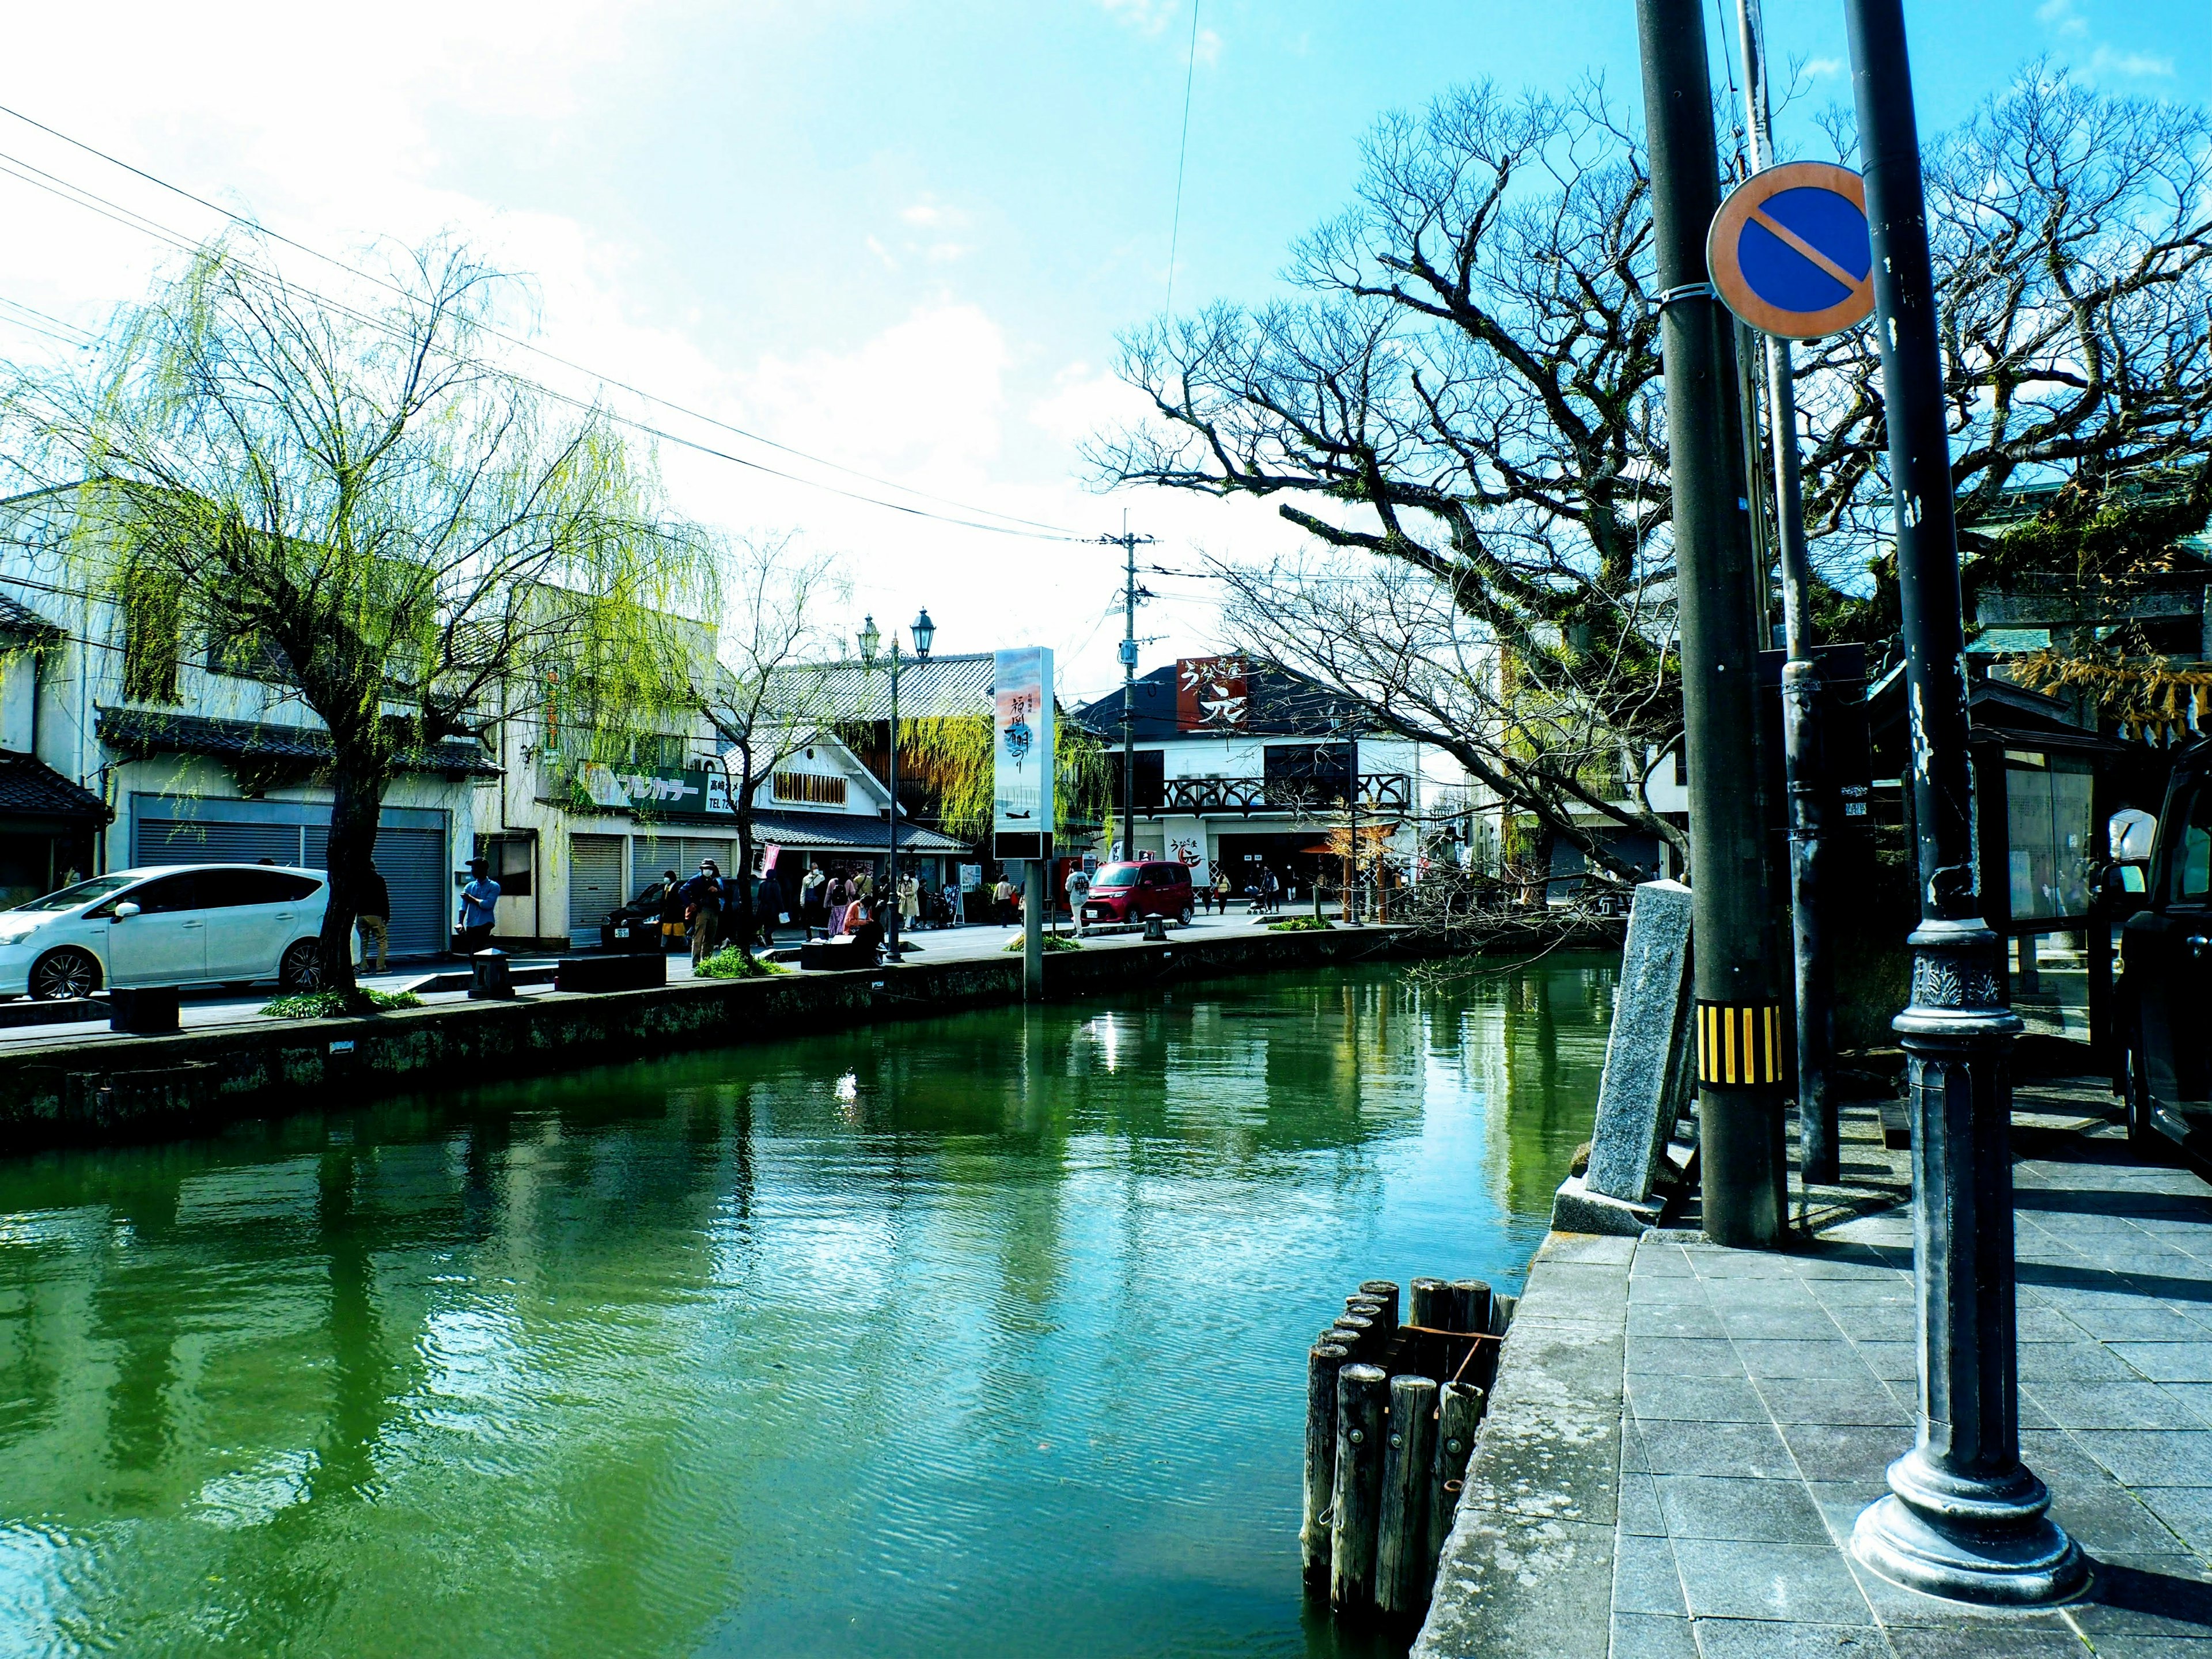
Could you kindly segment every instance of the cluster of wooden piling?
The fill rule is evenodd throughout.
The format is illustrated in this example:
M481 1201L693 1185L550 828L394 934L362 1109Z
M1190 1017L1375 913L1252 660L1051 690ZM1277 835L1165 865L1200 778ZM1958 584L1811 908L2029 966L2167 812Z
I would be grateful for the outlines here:
M1307 1592L1327 1597L1339 1619L1407 1629L1418 1624L1426 1612L1439 1553L1448 1534L1515 1299L1480 1280L1415 1279L1403 1322L1397 1283L1368 1280L1346 1299L1345 1312L1310 1349L1302 1547Z

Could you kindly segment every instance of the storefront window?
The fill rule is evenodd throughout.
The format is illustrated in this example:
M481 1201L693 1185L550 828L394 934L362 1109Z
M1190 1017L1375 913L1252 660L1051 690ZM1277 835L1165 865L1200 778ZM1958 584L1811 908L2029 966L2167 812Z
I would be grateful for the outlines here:
M2093 835L2093 774L2086 763L2055 757L2008 756L2006 774L2008 824L2010 911L2015 921L2081 915L2087 911L2094 842Z

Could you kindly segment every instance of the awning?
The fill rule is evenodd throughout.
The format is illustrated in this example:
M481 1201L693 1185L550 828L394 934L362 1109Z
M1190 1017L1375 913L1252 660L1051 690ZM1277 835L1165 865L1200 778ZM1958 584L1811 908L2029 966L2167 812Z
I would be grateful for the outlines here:
M106 823L112 814L98 795L68 779L27 754L0 751L0 817L47 817L90 824Z
M753 814L752 837L756 846L771 844L801 851L824 851L865 855L886 850L888 823L858 815L757 811ZM940 833L903 822L899 826L898 848L902 853L947 856L972 856L972 848Z
M97 711L97 736L106 747L126 757L139 758L163 753L204 755L228 759L292 760L327 765L335 753L330 734L323 728L267 722L236 721L157 710L101 707ZM394 761L400 771L493 777L501 775L477 742L465 738L449 738L429 747L403 750Z

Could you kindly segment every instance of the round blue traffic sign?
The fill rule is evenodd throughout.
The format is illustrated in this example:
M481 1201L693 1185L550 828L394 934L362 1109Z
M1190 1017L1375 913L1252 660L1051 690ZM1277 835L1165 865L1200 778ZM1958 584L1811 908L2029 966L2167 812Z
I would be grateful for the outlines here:
M1715 217L1708 240L1708 262L1715 289L1737 317L1761 331L1792 338L1813 338L1848 328L1870 314L1873 304L1870 243L1862 179L1848 169L1824 163L1798 162L1763 170L1734 190Z

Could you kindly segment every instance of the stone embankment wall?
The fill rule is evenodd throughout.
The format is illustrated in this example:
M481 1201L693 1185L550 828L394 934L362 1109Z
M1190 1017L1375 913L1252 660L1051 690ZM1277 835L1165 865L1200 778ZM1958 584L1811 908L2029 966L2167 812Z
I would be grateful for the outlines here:
M0 1056L0 1152L67 1141L175 1133L234 1119L423 1087L466 1085L592 1063L784 1037L888 1019L922 1017L1020 1000L1022 959L1008 957L732 981L691 981L650 990L587 995L551 994L503 1001L448 1003L355 1018L294 1022L270 1020L154 1037L27 1045ZM1373 959L1405 951L1395 931L1273 933L1052 954L1045 961L1048 998L1061 999L1184 980Z

